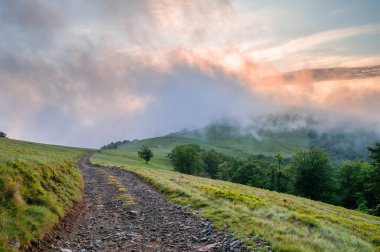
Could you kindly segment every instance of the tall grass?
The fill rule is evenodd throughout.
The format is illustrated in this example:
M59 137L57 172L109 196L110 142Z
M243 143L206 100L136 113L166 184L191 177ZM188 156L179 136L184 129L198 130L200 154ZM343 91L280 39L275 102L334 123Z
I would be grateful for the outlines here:
M83 185L81 174L79 170L75 167L76 163L86 150L82 149L39 144L6 139L0 139L0 251L5 251L9 250L11 244L20 243L22 247L26 247L33 239L38 238L50 231L55 224L70 210L74 201L79 199Z
M138 163L129 161L128 157L123 159L121 152L117 152L114 157L112 150L105 153L99 153L92 157L91 162L112 166L117 165L137 174L165 194L168 199L179 204L200 210L200 216L210 218L219 229L230 229L234 231L235 235L247 243L251 248L255 248L257 239L263 239L270 243L274 251L380 251L380 218L355 211L303 198L242 185L182 174L170 171L170 167L161 168L152 164L147 166L142 160Z

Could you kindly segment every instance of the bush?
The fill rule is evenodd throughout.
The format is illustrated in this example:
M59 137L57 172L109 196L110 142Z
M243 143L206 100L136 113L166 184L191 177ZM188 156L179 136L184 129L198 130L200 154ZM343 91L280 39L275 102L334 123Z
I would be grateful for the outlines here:
M6 138L7 136L8 135L4 132L0 131L0 138Z

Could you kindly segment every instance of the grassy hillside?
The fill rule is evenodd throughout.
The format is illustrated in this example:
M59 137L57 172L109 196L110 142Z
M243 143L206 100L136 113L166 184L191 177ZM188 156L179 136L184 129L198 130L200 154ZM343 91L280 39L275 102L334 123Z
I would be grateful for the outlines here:
M123 151L107 151L98 153L92 157L91 162L111 166L120 166L124 169L134 172L152 184L174 202L200 210L199 216L210 218L218 228L233 230L236 236L240 238L253 248L257 247L257 240L265 239L277 251L380 251L380 218L354 211L298 197L232 183L191 176L173 172L166 160L162 159L160 153L159 158L153 159L151 164L145 165L143 161L138 159L134 149L138 146L126 145ZM166 137L147 140L151 144L164 144L168 147L175 144L174 139ZM165 149L157 147L156 151L160 150ZM163 142L169 139L173 142Z
M185 130L165 136L147 139L138 141L138 140L119 145L118 149L130 151L136 151L143 145L147 145L155 152L157 157L165 159L167 153L171 151L175 146L185 144L198 144L204 149L214 149L225 154L238 158L244 159L253 154L263 154L269 156L273 156L279 153L286 157L290 157L297 151L310 147L319 147L325 149L328 153L331 161L333 165L340 165L347 160L354 160L358 158L368 161L368 154L367 147L373 145L375 141L380 139L379 134L372 129L334 128L322 130L318 129L317 125L325 125L323 121L306 123L302 117L289 117L283 116L278 116L265 118L254 122L249 126L244 127L237 124L229 123L214 123L204 128L193 130Z
M156 159L160 161L160 163L170 163L166 155L176 146L184 144L198 144L204 149L214 149L219 152L238 158L246 158L252 154L263 154L272 156L280 153L286 156L290 156L297 151L308 147L309 140L305 131L297 131L293 132L281 133L267 133L259 139L257 139L251 136L226 136L204 137L203 135L193 132L166 136L135 141L120 145L117 149L121 151L120 153L130 153L133 158L135 153L144 145L148 146L154 152Z
M0 138L0 251L4 251L8 250L11 244L20 243L22 247L28 245L31 240L39 237L50 230L58 221L62 217L70 210L74 200L79 200L83 184L80 171L75 167L75 163L79 160L86 150L82 149L39 144Z

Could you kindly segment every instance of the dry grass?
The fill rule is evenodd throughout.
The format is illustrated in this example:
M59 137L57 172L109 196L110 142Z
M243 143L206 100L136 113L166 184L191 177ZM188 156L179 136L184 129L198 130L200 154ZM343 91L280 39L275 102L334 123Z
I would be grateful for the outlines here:
M102 173L107 176L107 184L113 186L117 189L119 193L116 199L122 201L123 203L122 205L125 207L130 205L134 203L134 201L133 197L129 194L127 189L123 184L122 182L118 180L115 176L111 175L109 175L109 173L103 170L101 170Z

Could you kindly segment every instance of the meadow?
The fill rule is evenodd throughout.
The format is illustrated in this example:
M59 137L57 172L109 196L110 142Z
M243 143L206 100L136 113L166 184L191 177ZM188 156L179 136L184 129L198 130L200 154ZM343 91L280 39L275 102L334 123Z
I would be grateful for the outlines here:
M173 171L169 161L162 152L147 165L138 158L134 148L122 145L120 150L114 151L110 150L98 152L91 158L91 162L109 166L116 166L134 172L164 194L170 200L183 206L198 210L199 216L210 219L215 226L223 230L233 230L235 236L243 240L250 248L265 250L265 247L257 247L257 241L264 240L276 251L380 251L380 218L357 211L347 209L299 197L232 183L177 173Z
M177 146L187 144L196 144L205 149L213 149L221 153L240 159L245 159L253 154L262 154L272 156L281 153L286 157L292 156L298 150L308 148L309 142L306 131L296 131L290 132L272 133L268 132L259 139L257 139L251 136L228 136L222 135L205 138L204 136L191 132L182 134L180 133L159 137L135 141L120 145L117 150L123 151L131 154L138 151L143 145L147 146L154 152L156 159L159 159L159 164L166 161L168 153Z
M74 202L80 199L83 186L82 176L80 171L76 167L76 162L89 150L83 149L33 143L1 138L0 145L0 251L6 251L19 247L24 248L30 244L32 240L39 238L51 231L55 224L71 210Z

